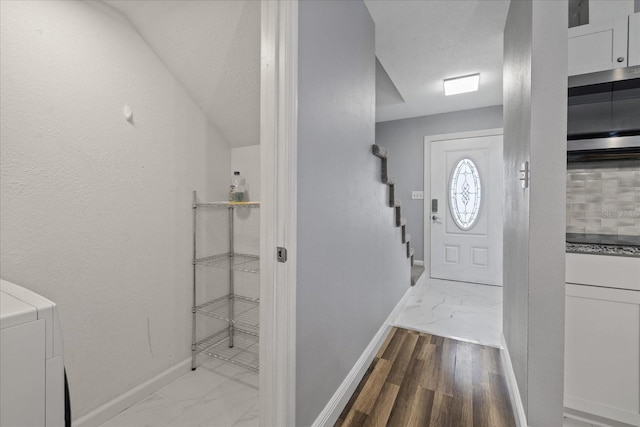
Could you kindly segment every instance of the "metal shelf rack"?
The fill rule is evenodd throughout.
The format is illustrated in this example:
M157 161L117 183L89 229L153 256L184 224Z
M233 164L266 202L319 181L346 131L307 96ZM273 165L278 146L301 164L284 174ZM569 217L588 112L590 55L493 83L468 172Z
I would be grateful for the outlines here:
M192 353L192 370L196 369L196 356L201 353L232 363L255 372L259 370L259 300L236 294L234 287L234 273L238 271L259 274L259 256L234 252L234 213L237 208L259 208L259 202L221 202L201 203L197 202L197 192L193 191L193 260ZM201 208L227 208L229 215L229 252L198 258L196 253L197 241L197 211ZM229 271L229 287L227 295L198 304L197 291L197 266L225 269ZM226 321L227 327L197 342L196 328L199 315Z
M254 255L235 253L224 253L208 257L196 259L195 261L197 265L202 265L210 267L225 269L231 269L235 271L241 271L253 273L259 273L259 256Z
M194 344L196 353L203 353L209 356L232 363L254 372L259 372L259 337L254 335L247 334L240 330L236 330L234 340L234 346L229 346L229 337L225 329Z
M257 300L238 295L226 295L219 298L206 302L195 307L197 313L199 314L233 323L235 327L235 331L241 330L248 334L258 336L259 332L259 301ZM229 304L234 303L233 319L229 318Z

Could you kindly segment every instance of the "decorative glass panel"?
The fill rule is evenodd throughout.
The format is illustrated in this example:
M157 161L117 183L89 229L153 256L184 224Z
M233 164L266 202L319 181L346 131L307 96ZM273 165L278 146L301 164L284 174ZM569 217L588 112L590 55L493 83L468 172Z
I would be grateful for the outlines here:
M449 191L450 199L450 208L452 216L457 226L463 230L469 230L474 226L477 220L481 202L481 184L478 169L471 159L465 158L459 161L455 166L451 175L450 187Z

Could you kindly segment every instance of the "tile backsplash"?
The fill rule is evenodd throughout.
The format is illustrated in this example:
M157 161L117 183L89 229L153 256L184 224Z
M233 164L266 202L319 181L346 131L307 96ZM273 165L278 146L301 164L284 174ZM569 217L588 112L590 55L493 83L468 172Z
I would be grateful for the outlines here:
M569 163L567 170L567 216L566 220L568 233L579 233L636 236L640 236L640 160L605 160L592 162Z

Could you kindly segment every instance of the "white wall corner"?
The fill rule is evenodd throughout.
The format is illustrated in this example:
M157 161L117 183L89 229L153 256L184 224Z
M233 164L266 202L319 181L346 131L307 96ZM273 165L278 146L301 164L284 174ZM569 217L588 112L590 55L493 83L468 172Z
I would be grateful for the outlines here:
M504 336L502 333L501 338L502 343L501 356L502 364L504 371L512 409L516 423L516 427L528 427L526 415L520 394L515 374L511 360L507 344Z
M335 423L357 387L384 341L412 292L413 288L409 288L402 297L372 339L325 407L318 416L311 427L327 427L335 425Z
M130 390L115 398L96 409L72 421L73 427L96 427L101 425L121 412L146 398L157 391L190 371L191 365L191 355L190 357L164 371Z

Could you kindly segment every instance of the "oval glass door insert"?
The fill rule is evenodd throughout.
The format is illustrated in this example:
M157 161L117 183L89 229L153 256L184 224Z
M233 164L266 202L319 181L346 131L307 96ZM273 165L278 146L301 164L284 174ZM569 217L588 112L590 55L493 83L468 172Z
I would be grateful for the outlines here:
M475 225L478 218L482 196L481 191L481 183L477 167L471 159L463 158L457 162L452 172L449 189L450 203L450 210L453 218L457 226L463 230L469 230Z

